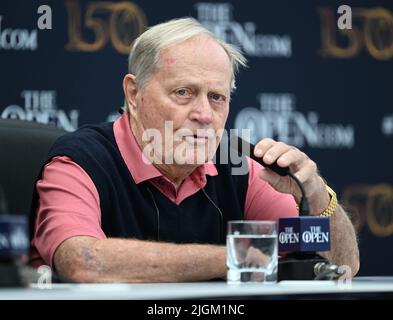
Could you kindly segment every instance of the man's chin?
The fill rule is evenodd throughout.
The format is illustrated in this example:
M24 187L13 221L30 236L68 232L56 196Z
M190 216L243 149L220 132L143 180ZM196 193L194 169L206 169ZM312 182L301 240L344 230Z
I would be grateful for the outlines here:
M179 149L175 149L174 158L175 163L180 164L199 165L206 163L209 159L212 154L206 145L198 145L186 146L182 145Z
M200 158L195 157L191 157L189 158L179 159L175 159L175 162L173 162L177 165L188 166L199 166L204 164L209 161L207 158L200 159ZM176 161L177 160L179 161Z

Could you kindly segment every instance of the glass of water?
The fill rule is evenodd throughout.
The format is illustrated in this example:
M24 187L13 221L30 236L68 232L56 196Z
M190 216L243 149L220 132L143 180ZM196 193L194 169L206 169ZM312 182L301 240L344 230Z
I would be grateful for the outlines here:
M251 221L228 221L227 246L227 282L233 284L238 284L248 282L275 283L277 279L278 256L277 229L275 221L260 221L255 220Z

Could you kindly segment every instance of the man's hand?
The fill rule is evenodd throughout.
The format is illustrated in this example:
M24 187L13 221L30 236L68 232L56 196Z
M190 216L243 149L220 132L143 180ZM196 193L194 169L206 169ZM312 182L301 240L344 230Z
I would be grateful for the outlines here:
M310 214L317 215L324 211L328 207L329 197L323 180L318 174L316 164L305 154L296 148L270 139L263 139L256 145L254 153L256 157L262 158L267 165L276 162L279 167L289 167L291 173L295 175L303 185L309 204ZM355 231L353 226L346 213L339 204L330 219L331 251L319 253L338 265L345 265L350 266L353 276L359 271L359 254ZM288 176L280 176L267 168L261 170L259 176L279 192L292 194L297 202L300 202L301 195L298 185Z
M257 143L254 152L255 156L261 158L267 164L271 164L275 162L281 167L289 167L290 171L298 178L303 185L309 202L310 214L318 215L326 209L329 203L329 196L325 187L325 183L322 178L318 175L316 163L310 159L307 155L298 149L292 146L266 138ZM262 179L269 183L273 188L282 193L288 193L293 195L298 204L301 198L301 193L299 188L295 182L288 176L281 176L267 168L262 170L259 175Z

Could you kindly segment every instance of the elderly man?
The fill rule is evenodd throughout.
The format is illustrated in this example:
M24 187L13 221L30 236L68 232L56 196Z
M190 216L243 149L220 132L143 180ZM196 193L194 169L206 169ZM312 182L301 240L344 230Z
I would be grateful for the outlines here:
M229 112L230 95L235 86L235 75L239 65L245 65L245 58L232 46L222 42L192 18L171 21L154 26L144 33L135 41L129 57L129 71L123 82L127 110L113 123L84 127L59 139L52 148L36 186L38 198L31 258L32 265L49 264L61 275L78 282L159 282L207 280L226 277L226 252L224 237L226 221L243 219L258 220L277 220L281 216L298 216L296 204L300 199L298 187L289 180L247 158L247 174L232 175L232 163L211 162L216 149ZM331 236L332 250L324 255L337 264L350 266L354 275L359 269L357 242L354 229L344 210L339 205L334 206L334 195L318 174L316 164L298 149L270 139L263 139L256 145L255 154L267 164L277 163L281 167L289 167L291 171L304 185L309 200L311 215L329 214L331 221ZM157 133L166 139L156 139Z

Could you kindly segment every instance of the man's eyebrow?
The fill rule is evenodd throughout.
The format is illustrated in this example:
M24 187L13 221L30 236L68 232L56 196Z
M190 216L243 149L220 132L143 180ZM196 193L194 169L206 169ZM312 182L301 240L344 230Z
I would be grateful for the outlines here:
M202 85L205 83L201 80L194 80L186 78L173 78L175 79L168 80L168 83L172 85L173 84L178 84L181 86L186 86L197 87ZM219 92L226 91L227 89L229 90L226 85L222 84L223 85L217 84L213 84L209 86L209 91L221 91Z
M182 83L182 85L186 85L195 86L199 85L204 82L203 81L191 79L188 76L187 78L183 77L177 77L179 78L174 77L167 81L170 83Z

